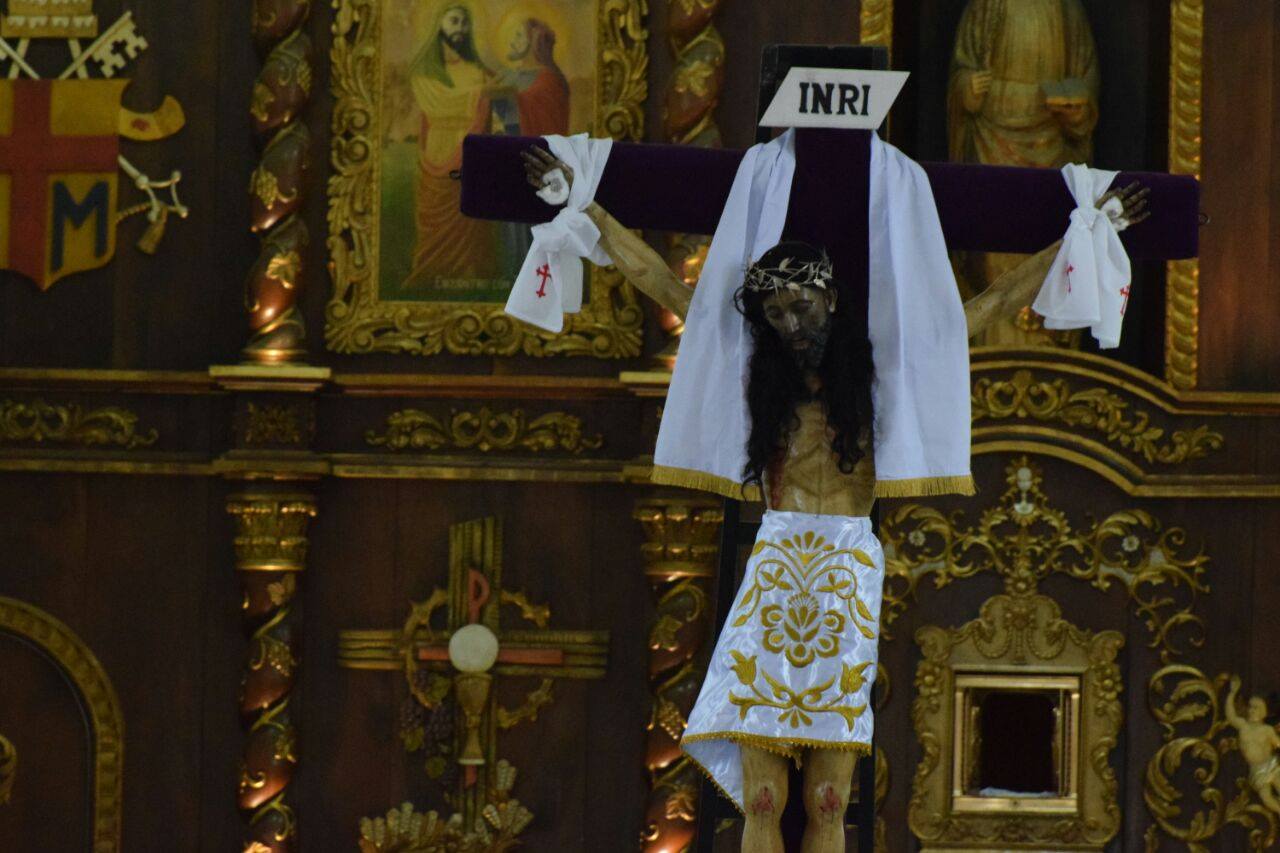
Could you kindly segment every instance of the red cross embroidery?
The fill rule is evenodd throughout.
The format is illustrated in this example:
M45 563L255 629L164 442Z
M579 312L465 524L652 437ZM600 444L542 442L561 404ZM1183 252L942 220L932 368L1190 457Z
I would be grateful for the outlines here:
M1123 317L1127 309L1131 288L1129 284L1127 284L1118 291L1124 298L1121 313Z
M544 298L547 284L551 277L549 265L544 263L541 267L537 268L535 272L541 279L540 289L535 293L538 298Z

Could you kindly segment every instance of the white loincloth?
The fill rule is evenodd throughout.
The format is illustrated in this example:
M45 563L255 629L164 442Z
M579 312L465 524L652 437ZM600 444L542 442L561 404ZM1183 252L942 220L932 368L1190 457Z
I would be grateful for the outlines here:
M870 693L875 679L884 570L883 554L869 519L771 510L766 513L728 620L711 658L709 669L683 738L682 748L742 811L744 807L740 743L796 757L807 748L838 749L869 753L873 727Z

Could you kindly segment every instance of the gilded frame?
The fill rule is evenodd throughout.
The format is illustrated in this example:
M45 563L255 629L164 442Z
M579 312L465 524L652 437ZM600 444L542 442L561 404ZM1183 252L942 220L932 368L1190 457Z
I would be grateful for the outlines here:
M34 643L62 668L75 686L88 713L92 731L93 853L117 853L121 848L123 787L124 722L117 694L101 663L83 641L63 623L46 612L19 600L0 596L0 632L10 633Z
M1072 849L1102 851L1117 834L1121 823L1117 781L1109 762L1124 718L1117 655L1125 640L1118 631L1090 632L1064 619L1058 604L1048 596L1015 592L995 595L982 604L980 617L955 630L925 625L914 636L923 656L916 669L916 697L911 713L914 732L925 755L915 771L908 811L908 824L925 851ZM1026 797L968 795L957 773L968 745L961 739L968 723L958 714L968 684L984 681L1000 685L1018 684L1027 689L1060 687L1071 681L1072 705L1077 712L1060 763L1070 771L1069 795L1040 800Z
M333 289L326 311L325 345L337 353L389 352L428 356L443 352L477 356L589 356L605 359L636 357L641 353L643 311L633 290L615 270L596 270L591 277L589 298L580 313L567 317L564 333L548 334L506 316L500 304L383 302L378 295L378 222L379 158L375 136L380 123L382 0L331 0L334 8L331 87L334 98L331 157L333 172L328 184L329 220L328 252ZM593 132L619 139L642 139L647 92L647 0L596 0L597 70Z
M1178 174L1201 175L1202 145L1203 16L1205 0L1170 0L1170 65L1169 170ZM1166 282L1165 381L1178 390L1194 389L1198 382L1199 260L1191 259L1168 263ZM860 42L893 47L894 0L863 0L860 4Z

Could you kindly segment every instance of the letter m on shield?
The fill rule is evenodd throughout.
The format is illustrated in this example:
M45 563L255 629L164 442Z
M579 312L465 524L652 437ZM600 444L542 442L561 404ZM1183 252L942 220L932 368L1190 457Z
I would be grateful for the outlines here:
M114 255L118 181L118 132L121 96L128 80L0 81L0 268L12 269L32 279L42 289L71 274L104 266Z

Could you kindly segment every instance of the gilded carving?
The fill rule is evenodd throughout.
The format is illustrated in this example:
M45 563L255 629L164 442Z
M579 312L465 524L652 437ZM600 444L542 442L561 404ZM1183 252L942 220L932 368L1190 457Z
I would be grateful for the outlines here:
M305 327L296 303L306 279L302 251L310 243L306 226L298 216L303 203L310 163L310 135L302 115L311 95L313 48L305 27L312 7L311 0L255 0L251 21L253 38L262 60L251 95L249 113L260 154L249 183L250 230L261 237L260 251L244 286L250 340L241 355L249 362L276 363L299 360L305 356Z
M316 427L314 409L309 403L297 403L286 405L257 404L250 401L245 410L243 424L242 441L246 446L283 445L308 445L314 435Z
M1235 705L1241 680L1223 673L1211 679L1201 671L1189 665L1168 665L1154 673L1148 685L1148 705L1162 732L1163 744L1147 763L1143 796L1154 821L1144 836L1149 853L1160 849L1162 837L1182 842L1192 853L1208 853L1208 842L1218 839L1230 825L1246 832L1247 850L1271 849L1280 833L1280 805L1276 797L1280 783L1279 737L1276 726L1266 722L1266 700L1253 696L1243 716ZM1234 780L1226 765L1237 750L1246 774Z
M867 45L880 45L892 50L893 34L893 0L863 0L860 4L860 43Z
M130 450L155 444L159 436L158 431L154 429L143 431L138 430L138 415L120 407L106 407L87 411L78 404L54 405L39 399L25 403L6 400L0 403L0 442L29 442L86 446L112 446Z
M16 777L18 764L18 756L17 751L11 741L0 734L0 805L4 805L10 801Z
M296 817L289 801L291 783L298 763L296 732L290 714L290 703L299 668L300 644L293 601L298 591L298 574L304 570L309 522L317 513L315 500L308 494L263 490L230 496L226 508L235 520L236 567L242 589L242 615L249 642L240 693L240 715L247 731L243 748L237 802L248 823L247 847L256 843L272 853L286 853L296 845Z
M313 498L302 494L278 495L263 493L234 496L228 503L228 512L235 517L238 526L234 542L238 569L246 571L300 571L304 568L307 548L307 528L310 520L315 517L317 511ZM277 587L272 595L278 598L286 590Z
M981 608L980 617L955 630L929 625L915 634L923 659L918 665L912 721L923 756L915 772L907 817L912 831L929 849L1044 850L1046 845L1070 845L1072 849L1102 851L1119 829L1121 821L1116 774L1108 762L1122 723L1121 677L1116 658L1124 639L1117 631L1088 632L1063 619L1057 603L1030 587L991 597ZM1049 797L992 796L971 791L962 753L976 738L966 709L967 682L975 682L985 674L991 684L1007 683L1011 678L1023 685L1042 684L1070 694L1070 706L1080 708L1078 721L1064 712L1064 729L1059 750L1059 789ZM1078 774L1063 772L1062 767L1078 766Z
M422 753L428 777L440 780L449 803L460 810L459 820L469 827L503 805L499 798L503 763L497 760L497 732L537 718L542 709L553 703L553 678L601 678L605 669L609 632L549 630L550 609L502 586L501 524L492 517L453 525L450 530L450 558L447 588L437 588L423 601L413 602L400 630L343 630L339 637L339 665L350 668L400 671L409 693L400 706L399 736L407 752ZM502 707L492 689L495 678L538 677L540 682L515 708ZM486 638L488 651L468 664L451 641L457 635ZM503 608L513 608L535 628L503 626ZM484 850L488 847L454 847L463 841L442 835L439 849Z
M889 514L881 530L886 558L886 582L882 616L884 634L915 597L919 584L931 576L936 588L989 571L1002 577L1009 595L1025 594L1050 575L1062 575L1086 582L1103 593L1118 583L1129 593L1129 600L1151 635L1150 645L1166 661L1181 651L1180 642L1198 648L1204 643L1205 621L1193 611L1199 595L1208 593L1204 553L1187 553L1185 530L1164 527L1153 515L1136 508L1117 512L1076 532L1064 512L1054 508L1041 488L1043 478L1038 467L1026 457L1014 459L1007 469L1007 489L997 503L982 512L976 525L964 527L962 514L948 516L925 505L906 505Z
M582 418L560 412L549 413L530 419L522 409L505 412L495 412L485 405L476 412L454 411L447 420L416 409L403 410L390 415L382 434L370 429L366 434L367 444L395 451L438 450L444 448L488 452L520 450L536 453L554 451L577 453L600 448L603 444L602 435L584 436Z
M1170 172L1200 176L1202 145L1202 82L1203 74L1204 0L1171 0L1170 28L1171 34L1169 165ZM1199 289L1200 267L1197 259L1170 262L1167 267L1166 298L1166 354L1165 379L1176 388L1193 389L1198 381Z
M480 820L470 827L459 812L444 819L436 812L419 813L407 802L397 809L392 809L383 817L361 819L359 847L361 853L487 853L504 853L520 846L519 836L533 820L533 814L510 795L517 773L509 762L502 760L498 764L493 789L487 798L489 803L482 811Z
M1223 436L1204 425L1188 430L1176 430L1164 442L1165 430L1150 423L1150 415L1143 411L1130 409L1129 404L1118 395L1102 387L1075 390L1063 379L1037 381L1030 370L1015 371L1009 380L978 379L973 383L972 398L973 420L975 424L984 420L1025 419L1060 423L1077 430L1086 430L1101 434L1106 440L1142 457L1147 462L1174 465L1202 458L1223 446Z
M124 727L120 704L110 680L95 656L67 626L45 612L18 600L0 596L0 629L31 641L49 655L68 676L76 688L87 714L92 734L93 853L117 853L121 847ZM0 778L3 774L4 760L0 760ZM9 766L10 781L14 764Z
M566 330L560 334L546 333L508 317L499 305L466 303L384 302L378 295L378 251L379 239L375 143L373 137L382 126L380 113L382 0L332 0L335 12L331 53L333 106L332 176L329 182L329 252L334 288L326 313L327 348L340 353L394 352L427 356L443 352L471 355L589 356L599 358L625 358L640 355L643 312L630 285L613 269L594 271L588 288L587 301L580 313L566 317ZM598 77L594 132L618 139L640 139L643 135L644 102L647 96L647 0L596 0Z
M710 600L710 587L718 554L717 538L725 516L719 502L693 498L649 499L638 504L633 516L643 527L646 539L642 549L646 576L656 596L656 613L648 638L648 671L652 700L645 747L645 766L650 778L640 842L641 853L663 853L691 849L696 831L702 774L678 746L705 672L702 654L711 635L714 613Z

